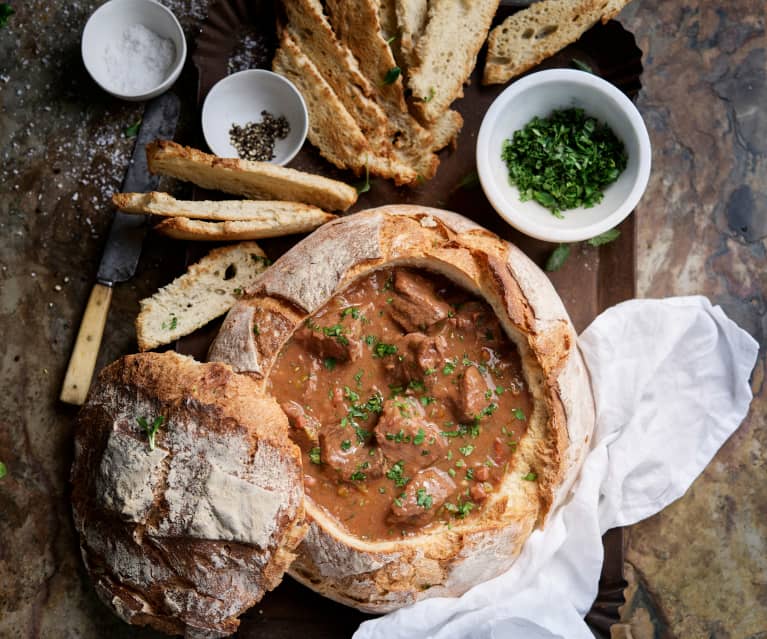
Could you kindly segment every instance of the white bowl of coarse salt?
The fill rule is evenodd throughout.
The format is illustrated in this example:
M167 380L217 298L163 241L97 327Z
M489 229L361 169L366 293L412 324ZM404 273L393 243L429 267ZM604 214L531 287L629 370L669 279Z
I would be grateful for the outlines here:
M84 28L81 45L83 61L90 75L102 88L118 98L133 101L147 100L164 92L177 80L185 62L187 49L183 31L177 19L169 9L152 0L109 0L92 14Z

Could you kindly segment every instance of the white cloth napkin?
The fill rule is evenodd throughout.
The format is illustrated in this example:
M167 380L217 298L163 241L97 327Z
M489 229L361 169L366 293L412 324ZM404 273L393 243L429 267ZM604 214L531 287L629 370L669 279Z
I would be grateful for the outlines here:
M685 297L660 300L631 300L603 312L578 338L594 387L597 421L591 448L569 501L546 525L530 536L517 562L507 573L473 588L459 598L432 598L361 625L354 637L358 639L436 638L451 639L484 637L509 639L594 638L583 620L596 596L603 558L601 535L612 527L629 525L652 515L683 495L746 415L752 396L748 380L759 352L757 342L704 297Z

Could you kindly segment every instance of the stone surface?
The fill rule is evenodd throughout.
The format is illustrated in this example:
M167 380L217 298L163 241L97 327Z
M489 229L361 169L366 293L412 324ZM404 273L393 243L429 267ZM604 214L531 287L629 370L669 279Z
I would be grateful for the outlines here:
M86 17L100 3L95 0L18 0L8 26L0 30L0 309L0 334L5 342L0 358L0 458L9 470L0 483L0 637L147 637L156 635L124 625L97 600L83 571L71 520L68 483L74 410L57 402L64 370L96 268L111 214L107 199L119 186L133 144L123 131L140 117L141 105L115 101L94 86L80 61L79 38ZM635 0L620 16L645 52L644 88L638 104L648 124L654 148L653 175L637 214L638 294L644 296L706 293L765 346L767 198L767 105L765 13L763 0L734 0L730 2ZM765 358L763 349L752 383L756 398L749 418L684 497L657 516L627 530L627 601L616 637L767 638L767 524ZM181 248L150 235L135 279L116 288L99 366L136 348L132 322L141 299L169 280L182 262ZM207 0L164 0L181 19L189 38L206 12ZM194 107L186 101L178 138L193 144L199 140ZM184 96L194 95L195 76L188 64L175 90Z

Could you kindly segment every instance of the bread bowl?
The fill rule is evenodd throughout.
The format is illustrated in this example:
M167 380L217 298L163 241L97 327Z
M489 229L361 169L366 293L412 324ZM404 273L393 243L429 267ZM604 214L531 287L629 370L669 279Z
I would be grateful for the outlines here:
M347 422L365 434L340 439L327 429L345 424L312 422L319 432L312 434L293 406L290 432L302 448L307 532L289 572L294 578L327 597L368 612L387 612L430 596L456 596L510 568L533 529L540 528L566 498L589 444L594 424L593 401L588 378L567 313L548 279L521 251L467 219L451 212L415 206L395 205L365 211L327 223L277 261L229 313L209 352L208 360L224 362L253 379L260 392L273 394L290 413L291 402L325 417L349 410ZM417 333L431 340L446 337L450 358L440 360L434 380L455 374L455 394L431 402L423 392L435 390L423 361L414 355L423 375L414 388L407 352ZM496 368L523 382L512 400L495 393L493 368L480 366L481 352L495 357L495 350L481 343L475 326L480 320L494 322L509 358ZM386 449L385 444L397 439L397 412L385 402L406 403L398 410L419 427L395 442L413 446L417 437L442 446L436 459L430 448L423 454L429 463ZM478 371L490 403L473 418L479 434L474 434L462 384ZM444 331L461 320L474 350L472 357L452 357L460 345ZM355 523L341 523L341 516L357 514L337 503L350 501L349 494L370 523L369 535ZM355 387L350 382L357 361L374 378L373 387ZM493 457L497 440L507 435L504 419L514 423L514 446ZM493 474L483 485L484 494L475 499L476 478L468 478L488 462ZM464 424L437 424L434 412L440 406L463 418ZM445 476L458 462L446 458L459 449L463 464L451 487ZM367 466L356 456L357 468L352 474L343 454L356 455L362 450L372 457ZM354 312L372 315L362 334L353 333ZM287 358L295 357L306 370L292 379ZM426 318L412 325L401 315L423 311ZM449 301L459 299L475 313L467 317ZM342 390L328 398L330 409L319 394L334 385ZM358 400L368 394L381 399L364 410ZM415 504L434 514L424 524ZM404 382L399 391L385 388L391 379ZM374 334L362 337L365 330L390 332L391 339ZM523 419L513 416L526 401L529 407ZM414 467L395 470L404 455ZM370 489L384 489L379 500ZM395 426L381 433L381 423ZM483 429L497 429L489 439Z

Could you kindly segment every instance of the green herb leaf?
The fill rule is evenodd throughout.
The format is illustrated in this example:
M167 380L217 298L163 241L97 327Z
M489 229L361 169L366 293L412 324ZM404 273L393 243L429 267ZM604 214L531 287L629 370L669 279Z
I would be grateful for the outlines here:
M533 472L528 473L522 477L523 480L530 481L535 481L537 478L537 474Z
M570 254L571 249L570 244L559 244L552 252L548 258L544 267L546 271L551 272L559 270L562 266Z
M396 345L380 342L375 345L374 351L374 356L380 358L390 355L394 355L397 351Z
M148 437L149 449L154 451L155 447L155 437L158 430L165 422L165 416L159 416L154 419L151 425L149 424L147 419L144 416L137 418L138 425L144 430Z
M398 38L398 35L393 35L386 40L387 45L389 45Z
M425 488L419 488L416 492L416 504L421 507L427 509L431 508L433 504L433 500L432 496L427 493Z
M431 101L434 98L435 94L435 89L434 87L430 87L428 95L422 98L422 101L427 103Z
M514 416L520 421L524 421L526 418L525 414L521 408L515 408L513 411Z
M393 83L400 77L401 73L400 67L396 66L388 70L383 80L383 85L389 85Z
M463 456L467 456L471 455L475 448L476 447L470 444L460 447L459 450Z
M366 475L363 471L357 470L350 475L350 479L353 481L363 481L366 479Z
M343 451L348 451L351 447L351 441L349 440L344 440L341 442L341 446L340 446Z
M451 362L447 362L444 367L442 371L444 375L448 375L453 373L456 367L455 363Z
M425 432L423 428L419 428L417 433L414 437L413 440L413 444L416 445L420 445L424 442L425 436Z
M370 191L371 187L370 179L369 174L369 168L366 162L365 169L365 180L356 184L355 187L358 194L362 194Z
M387 471L386 476L390 480L394 481L396 486L401 487L405 486L408 482L409 478L404 477L404 461L398 461L397 463L393 464L391 468Z
M331 371L335 369L337 363L336 359L332 357L328 357L323 360L324 367L328 370L332 370Z
M596 247L613 242L615 240L619 237L621 233L619 229L614 228L607 231L586 241L588 244L594 247Z
M604 188L615 181L627 165L628 158L623 144L608 126L587 115L579 107L553 111L546 119L535 117L523 128L514 132L511 138L504 141L501 156L508 169L510 183L518 187L521 201L535 200L560 218L562 210L593 206L602 200Z
M0 479L3 479L7 474L7 468L5 464L6 463L0 462Z
M140 117L135 123L124 128L124 133L125 137L129 139L137 136L142 120Z
M574 58L570 64L575 68L588 73L594 73L593 69L587 64L581 60Z
M476 170L474 170L464 176L460 181L457 186L457 188L464 189L468 190L477 188L480 184L478 173Z
M260 330L257 324L254 324L253 327L253 332L255 336L259 336L260 334Z
M310 462L317 465L321 465L321 451L320 447L312 447L309 452L309 456Z

